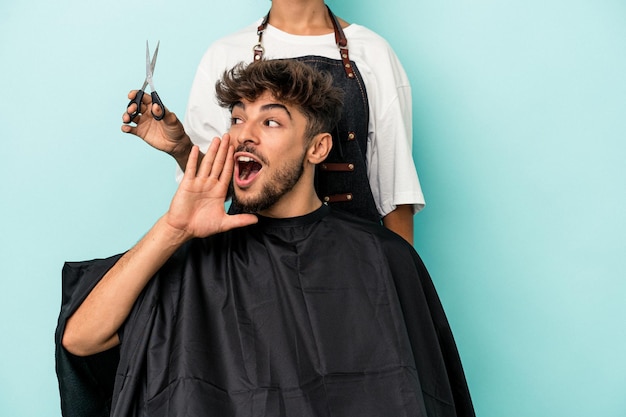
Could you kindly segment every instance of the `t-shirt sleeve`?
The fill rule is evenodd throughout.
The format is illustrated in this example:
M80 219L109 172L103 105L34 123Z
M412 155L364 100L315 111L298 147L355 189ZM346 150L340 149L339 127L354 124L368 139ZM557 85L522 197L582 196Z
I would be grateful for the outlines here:
M399 205L412 205L414 213L422 209L425 203L412 153L413 136L412 127L412 103L411 88L406 73L394 51L384 42L381 46L383 50L377 57L377 64L371 67L373 80L368 91L370 98L370 125L368 153L368 174L378 210L383 216L394 210Z

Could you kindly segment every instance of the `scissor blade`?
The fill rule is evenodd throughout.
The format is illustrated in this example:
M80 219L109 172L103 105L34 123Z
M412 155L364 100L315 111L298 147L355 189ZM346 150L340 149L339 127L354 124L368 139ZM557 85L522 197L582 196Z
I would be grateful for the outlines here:
M148 41L146 41L146 75L151 77L153 74L157 59L160 42L159 40L151 61L150 60L150 54L149 50Z
M151 63L151 68L154 73L154 70L160 45L160 41L158 41Z
M153 68L150 61L150 55L148 41L146 41L146 79L151 76L153 72Z

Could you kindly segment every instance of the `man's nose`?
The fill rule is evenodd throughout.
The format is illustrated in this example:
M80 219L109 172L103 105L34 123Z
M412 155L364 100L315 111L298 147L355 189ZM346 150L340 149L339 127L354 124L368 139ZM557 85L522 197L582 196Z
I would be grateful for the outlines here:
M247 144L251 143L254 144L258 144L259 140L258 131L252 123L245 123L239 126L240 129L237 136L237 140L239 144Z

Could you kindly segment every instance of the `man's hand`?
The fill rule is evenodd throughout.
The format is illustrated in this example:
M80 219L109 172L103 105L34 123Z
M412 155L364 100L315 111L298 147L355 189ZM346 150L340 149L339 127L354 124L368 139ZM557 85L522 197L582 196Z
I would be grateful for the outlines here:
M120 343L117 333L120 327L127 318L137 298L148 282L177 249L186 241L194 237L204 237L231 229L257 223L257 216L250 214L228 215L224 208L225 198L234 167L234 148L229 144L230 138L226 134L223 139L215 138L202 162L198 165L199 149L194 146L189 157L189 166L167 212L134 247L124 254L99 282L72 316L68 319L62 342L63 346L72 354L85 356L104 351Z
M176 160L183 170L186 165L188 156L192 146L191 140L185 132L182 124L174 113L166 110L165 115L162 120L155 120L153 114L161 117L161 109L155 104L153 105L150 94L144 94L142 99L141 108L137 109L136 104L131 103L121 117L124 124L121 128L123 132L132 134L141 138L147 143L153 147L169 154L176 159ZM128 98L132 100L136 97L137 90L133 90L128 94ZM130 115L138 109L139 113L132 121ZM131 123L135 123L134 127Z
M207 153L198 165L198 159L199 151L197 146L193 146L183 178L173 199L169 210L164 217L165 221L172 227L180 231L186 239L197 237L204 237L232 229L249 225L258 222L257 217L251 214L228 215L225 210L224 205L234 166L234 148L230 143L230 136L226 133L222 139L216 138L212 141Z

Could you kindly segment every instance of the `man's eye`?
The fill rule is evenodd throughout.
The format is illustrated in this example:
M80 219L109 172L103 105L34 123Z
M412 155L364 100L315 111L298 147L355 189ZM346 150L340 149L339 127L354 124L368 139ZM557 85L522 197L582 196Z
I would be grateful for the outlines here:
M231 125L235 125L243 123L242 122L241 118L235 117L231 117Z
M273 120L268 120L265 122L268 127L279 127L280 125L277 121Z

